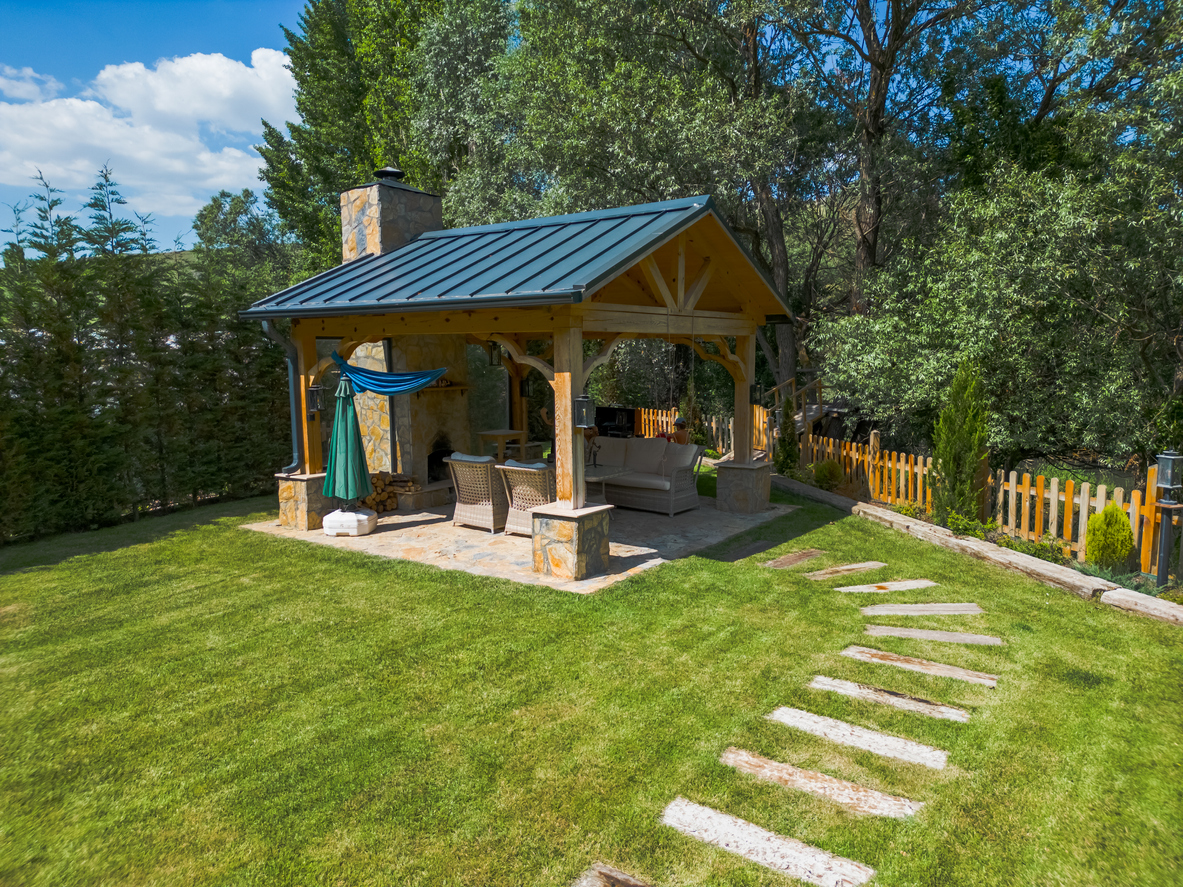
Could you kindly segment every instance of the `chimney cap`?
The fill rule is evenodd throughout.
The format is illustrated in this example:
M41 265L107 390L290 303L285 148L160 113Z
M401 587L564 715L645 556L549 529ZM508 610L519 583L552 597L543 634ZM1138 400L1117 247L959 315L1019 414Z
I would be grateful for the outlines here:
M397 167L391 166L387 166L379 169L375 172L376 178L380 180L384 180L393 179L400 182L405 176L405 172Z

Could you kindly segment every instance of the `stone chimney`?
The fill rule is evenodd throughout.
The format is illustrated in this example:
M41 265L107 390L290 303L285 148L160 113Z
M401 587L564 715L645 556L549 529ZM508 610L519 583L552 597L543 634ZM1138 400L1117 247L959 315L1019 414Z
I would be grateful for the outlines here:
M401 182L404 172L392 167L387 167L376 172L378 181L341 193L342 253L343 264L367 254L379 255L395 250L424 232L442 229L442 202L440 197L421 191Z

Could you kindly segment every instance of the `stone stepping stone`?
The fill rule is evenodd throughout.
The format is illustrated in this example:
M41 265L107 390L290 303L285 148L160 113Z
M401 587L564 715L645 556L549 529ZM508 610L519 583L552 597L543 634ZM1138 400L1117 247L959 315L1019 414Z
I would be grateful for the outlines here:
M808 686L812 689L834 692L856 699L887 705L902 710L935 718L968 723L969 713L961 709L897 692L868 685L817 675Z
M888 566L884 563L872 561L836 566L805 574L806 578L819 581L823 581L850 574L872 570Z
M1001 638L979 634L952 631L930 630L874 625L867 625L866 634L877 637L895 637L953 643L999 646L1003 644Z
M821 555L823 552L817 549L809 549L801 551L789 553L773 560L764 563L763 566L775 569L786 569L794 566Z
M931 587L938 584L926 579L896 581L866 585L839 587L834 590L845 593L883 593Z
M651 887L624 872L602 863L596 862L573 883L570 887Z
M844 656L869 663L890 665L903 669L939 676L948 677L992 688L996 687L998 676L974 671L954 666L858 646L851 646L840 652Z
M944 769L947 761L947 752L906 739L886 734L801 710L782 707L767 715L768 719L828 740L906 762L920 764L935 769Z
M891 604L870 606L861 608L860 612L866 616L895 615L981 615L984 611L975 603L924 603L920 604Z
M802 769L768 759L744 750L730 747L721 756L721 762L764 781L805 792L832 801L857 814L867 814L902 819L916 814L924 804L887 794L817 772Z
M662 823L692 838L728 851L770 869L819 887L858 887L874 877L875 870L861 863L832 854L794 839L775 834L746 821L678 797L663 812Z

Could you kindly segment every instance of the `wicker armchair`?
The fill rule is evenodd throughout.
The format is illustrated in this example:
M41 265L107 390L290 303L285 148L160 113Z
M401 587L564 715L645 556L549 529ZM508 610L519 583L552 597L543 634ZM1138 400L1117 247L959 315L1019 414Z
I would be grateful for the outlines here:
M494 533L504 528L509 508L504 486L494 472L495 460L491 457L476 457L453 452L452 457L444 459L452 476L456 498L453 525L463 525L485 529Z
M554 471L543 463L525 464L508 460L505 464L496 466L501 477L509 504L509 510L505 525L505 533L532 536L532 517L530 509L553 502L557 499Z

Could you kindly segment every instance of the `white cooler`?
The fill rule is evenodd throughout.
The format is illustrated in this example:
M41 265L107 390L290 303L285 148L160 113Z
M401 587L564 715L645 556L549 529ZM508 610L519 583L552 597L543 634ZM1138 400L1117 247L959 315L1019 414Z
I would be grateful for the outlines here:
M325 516L323 520L323 528L326 535L331 536L358 536L370 534L376 528L377 520L377 512L367 509L359 509L355 511L348 511L336 510Z

